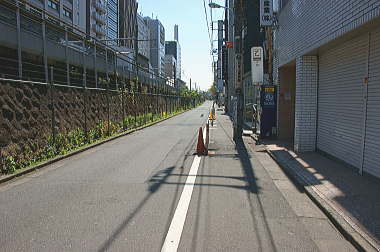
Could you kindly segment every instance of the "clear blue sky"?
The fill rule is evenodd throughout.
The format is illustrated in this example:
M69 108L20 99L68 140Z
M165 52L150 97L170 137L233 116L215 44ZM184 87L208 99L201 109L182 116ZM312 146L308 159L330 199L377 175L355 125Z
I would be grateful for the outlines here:
M139 0L139 8L138 12L143 14L143 16L157 17L165 27L165 36L166 40L174 40L174 25L179 24L179 41L181 46L182 58L182 68L185 72L185 76L181 77L186 81L192 78L192 83L196 82L199 87L203 90L207 90L211 85L213 80L213 75L211 66L210 43L207 28L203 4L203 0ZM222 10L213 10L214 21L217 15L222 16ZM210 10L206 5L209 18L210 23ZM214 2L221 3L225 1L218 0ZM206 4L210 1L206 0Z

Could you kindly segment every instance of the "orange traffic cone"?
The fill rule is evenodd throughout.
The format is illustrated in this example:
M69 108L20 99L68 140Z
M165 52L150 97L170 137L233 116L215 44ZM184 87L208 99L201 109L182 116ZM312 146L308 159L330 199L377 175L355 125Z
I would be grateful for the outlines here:
M200 127L199 130L198 138L197 149L196 154L199 155L205 155L206 153L206 149L204 144L203 137L202 127Z

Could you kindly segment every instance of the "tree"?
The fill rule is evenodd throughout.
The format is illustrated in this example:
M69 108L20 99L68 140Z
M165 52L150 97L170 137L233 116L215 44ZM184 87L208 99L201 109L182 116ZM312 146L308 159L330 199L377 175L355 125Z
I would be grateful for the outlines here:
M216 85L214 81L212 85L209 89L208 92L209 92L211 96L216 97L217 94Z

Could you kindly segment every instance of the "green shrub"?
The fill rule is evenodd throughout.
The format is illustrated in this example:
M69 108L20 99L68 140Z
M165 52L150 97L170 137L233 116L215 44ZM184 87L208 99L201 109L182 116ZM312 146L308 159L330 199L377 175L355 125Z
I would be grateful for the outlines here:
M3 170L2 172L6 174L10 174L15 172L17 168L18 165L17 164L15 160L12 156L9 156L5 158L5 160Z

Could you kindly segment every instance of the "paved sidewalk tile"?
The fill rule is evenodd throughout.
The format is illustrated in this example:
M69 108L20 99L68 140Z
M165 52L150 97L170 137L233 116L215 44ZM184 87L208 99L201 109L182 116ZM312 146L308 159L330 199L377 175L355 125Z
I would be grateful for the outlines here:
M353 238L363 239L374 247L380 251L380 179L375 178L367 175L361 176L354 170L337 161L332 160L316 152L308 153L295 153L284 143L273 141L263 141L267 149L278 162L286 169L295 176L300 183L307 188L312 189L324 205L337 216L340 216L339 220L341 225L348 230L352 229L359 234L352 234Z

